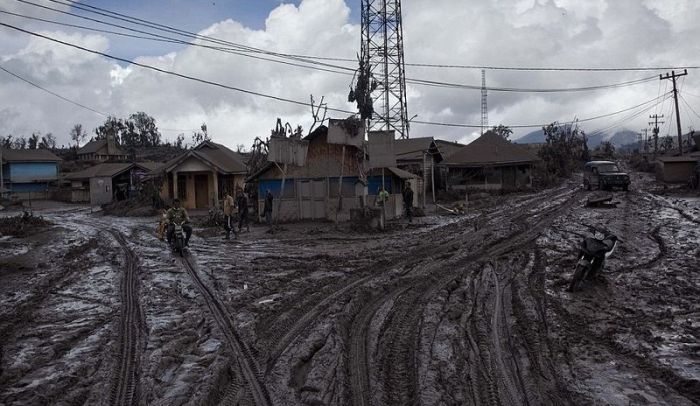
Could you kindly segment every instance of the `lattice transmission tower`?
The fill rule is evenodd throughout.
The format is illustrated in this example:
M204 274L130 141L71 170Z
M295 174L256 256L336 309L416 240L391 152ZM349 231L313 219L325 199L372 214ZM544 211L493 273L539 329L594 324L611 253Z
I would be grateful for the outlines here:
M361 51L361 63L366 71L366 77L370 79L371 98L374 108L374 112L368 126L370 131L387 131L394 130L397 137L402 138L409 138L409 126L406 100L403 37L400 0L362 0L361 18L362 22Z
M481 99L481 134L483 135L488 129L488 113L487 100L486 77L486 72L483 68L481 71L482 76Z

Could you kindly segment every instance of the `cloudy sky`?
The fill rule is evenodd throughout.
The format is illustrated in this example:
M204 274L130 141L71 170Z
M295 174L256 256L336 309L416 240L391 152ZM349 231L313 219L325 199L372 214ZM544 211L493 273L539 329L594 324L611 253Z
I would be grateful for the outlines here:
M700 1L688 0L404 0L403 9L406 64L431 64L515 67L607 68L700 66ZM92 130L106 118L99 113L123 117L140 110L154 116L165 138L174 139L179 132L188 136L205 121L214 140L230 146L249 145L256 136L266 137L278 118L308 128L311 123L310 108L167 75L72 48L5 27L0 27L0 67L90 109L82 108L32 86L0 70L0 135L28 135L35 131L52 132L61 143L67 143L69 130L77 122ZM142 35L136 29L183 40L177 35L83 11L65 0L0 0L0 22L124 59L240 89L303 102L323 96L330 107L354 111L347 98L351 76L262 60L204 47L131 38L13 16L6 12L63 23ZM355 58L360 43L359 0L304 0L284 3L273 0L148 0L88 0L82 3L230 42L276 52L324 57ZM581 123L585 131L641 130L654 112L670 118L673 104L663 96L670 91L670 82L658 80L659 71L546 71L487 70L487 85L493 87L524 89L559 89L608 85L649 78L640 84L582 92L488 92L489 124L534 125L577 118L584 120L621 111L625 112ZM409 116L417 115L417 121L479 125L480 121L480 90L407 85ZM700 123L700 69L689 69L689 75L679 79L683 132ZM480 86L481 70L406 66L407 78ZM429 136L466 142L474 138L479 129L416 124L411 126L411 137ZM71 16L65 12L130 27L126 30ZM661 132L675 134L675 125L664 124ZM535 128L515 128L516 138ZM325 61L331 64L355 67L353 62Z

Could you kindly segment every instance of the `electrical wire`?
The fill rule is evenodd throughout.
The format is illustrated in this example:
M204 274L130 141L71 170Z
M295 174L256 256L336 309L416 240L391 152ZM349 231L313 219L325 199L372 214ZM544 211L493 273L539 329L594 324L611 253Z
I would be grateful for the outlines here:
M190 42L119 25L40 5L24 0L17 0L24 3L76 17L103 24L152 36L150 37L94 28L80 25L66 23L0 10L1 13L52 24L133 38L194 46L241 56L277 63L349 76L354 75L355 69L329 64L321 64L333 68L331 69L310 65L306 65L247 54L247 53L224 47L218 47ZM543 93L576 92L582 92L616 88L637 85L656 80L656 75L633 80L617 83L584 87L564 88L525 88L503 87L486 87L487 91L502 92ZM406 78L406 83L426 86L475 90L482 90L481 85L470 85L437 81L421 79ZM343 69L341 71L334 69Z
M499 66L477 65L443 64L413 63L405 63L405 66L440 68L475 69L502 70L531 71L572 71L599 72L632 71L653 71L679 69L700 69L700 65L696 65L663 67L621 67L609 68L587 67L509 67ZM225 42L233 45L240 46L259 52L269 52L261 49L228 42L213 37L197 34L166 25L155 23L151 21L134 17L105 9L82 2L71 1L48 0L56 4L67 5L85 11L117 19L129 20L133 24L149 25L159 27L177 32L181 35L193 35L200 39ZM355 62L355 59L335 57L324 57L272 52L270 53L276 55L308 59Z
M14 77L28 84L52 95L67 102L87 110L104 117L108 117L108 115L92 108L70 99L63 96L41 86L27 79L26 79L0 65L0 70L1 70Z
M700 116L692 107L683 96L679 94L679 96L681 99L685 104L693 113L696 117L700 118Z
M138 62L130 61L126 59L91 49L27 30L6 23L0 22L0 26L2 26L50 41L74 48L86 52L102 56L110 59L128 63L143 68L185 79L250 95L297 105L308 106L308 103L286 98L253 91L187 75ZM586 122L608 117L622 113L656 101L658 97L637 105L615 112L593 117L581 119L575 121L582 122ZM414 121L410 123L429 125L468 128L481 128L481 125L443 123L426 121ZM332 107L327 107L328 111L338 112L353 115L357 112ZM531 125L508 125L512 128L532 128L541 127L543 124L535 124ZM573 123L573 121L569 122L561 122L562 124Z

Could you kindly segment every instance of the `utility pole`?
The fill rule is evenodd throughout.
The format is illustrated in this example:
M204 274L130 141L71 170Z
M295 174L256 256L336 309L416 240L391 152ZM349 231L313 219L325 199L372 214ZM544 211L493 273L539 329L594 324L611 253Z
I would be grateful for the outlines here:
M648 132L648 128L642 128L640 134L641 139L640 142L640 150L642 150L647 153L647 146Z
M670 74L660 75L660 80L671 79L673 84L673 90L675 105L675 110L676 116L678 137L679 147L679 152L681 156L683 154L681 120L680 119L678 101L677 78L683 76L687 75L687 69L684 69L684 72L677 74L673 70Z
M660 124L664 124L666 122L662 121L659 121L660 118L664 118L664 115L662 115L654 114L649 117L655 120L651 122L649 122L649 125L654 125L653 129L652 130L654 141L654 156L655 158L658 150L658 141L659 129L658 125Z
M482 78L481 97L481 134L483 135L488 129L488 117L487 100L486 77L486 72L484 68L481 71Z

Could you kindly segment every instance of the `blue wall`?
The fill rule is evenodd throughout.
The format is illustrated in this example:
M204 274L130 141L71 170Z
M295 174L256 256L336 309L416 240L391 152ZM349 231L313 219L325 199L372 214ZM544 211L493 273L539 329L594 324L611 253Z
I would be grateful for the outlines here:
M51 162L27 162L17 163L11 162L9 165L9 181L14 183L19 182L46 181L58 179L58 164ZM8 174L6 171L5 173L6 177Z

